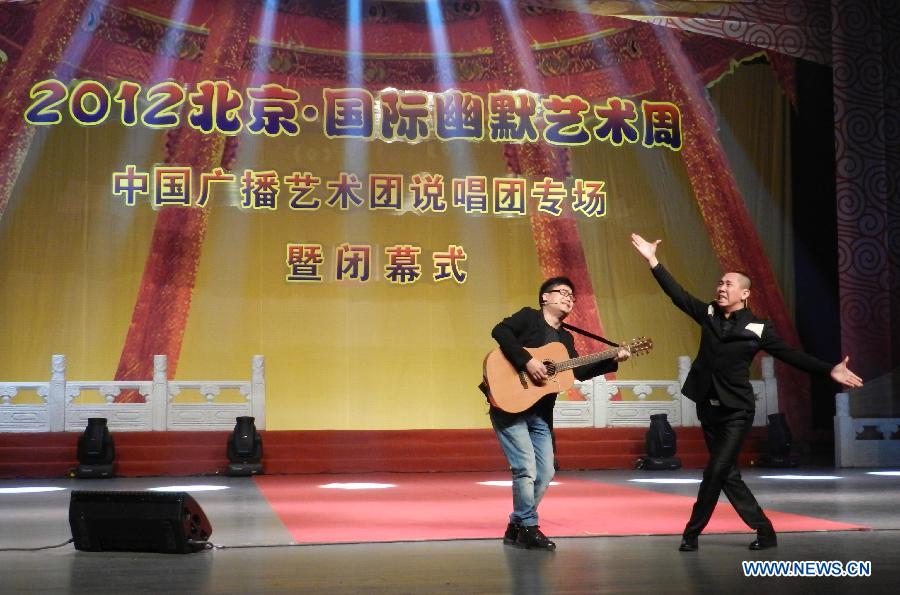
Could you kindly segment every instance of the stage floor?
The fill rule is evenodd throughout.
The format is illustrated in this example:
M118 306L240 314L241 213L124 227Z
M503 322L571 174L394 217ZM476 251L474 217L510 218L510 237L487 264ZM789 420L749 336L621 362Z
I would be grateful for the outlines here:
M558 544L556 553L520 550L501 544L509 487L458 488L490 479L505 481L504 474L384 474L303 476L152 478L100 480L0 480L0 567L4 592L172 592L213 593L266 592L359 593L594 593L797 592L894 592L900 581L900 475L873 475L867 470L801 469L744 471L744 476L780 532L778 549L752 553L746 547L753 536L729 521L730 506L723 498L714 521L719 532L701 536L699 553L679 553L677 528L684 524L697 483L635 483L632 479L698 480L700 470L670 472L604 471L562 473L542 504L542 525ZM142 490L159 487L190 492L212 523L214 549L183 555L77 551L71 544L35 551L9 550L57 545L71 538L67 513L71 490ZM776 561L871 562L870 577L744 577L741 561ZM359 483L393 484L399 488L345 491L320 485ZM397 530L404 518L417 527L416 541L389 541L408 534ZM27 486L64 488L40 493L15 493L13 489ZM646 523L665 504L674 518ZM596 516L601 509L626 510L598 523ZM583 505L584 523L578 523L579 505L568 491L577 489ZM494 538L477 538L492 531L479 507L493 515ZM345 518L354 518L352 529L376 527L368 532L348 531ZM188 486L226 488L204 492ZM336 511L343 508L353 517L341 517ZM434 515L438 529L426 528ZM320 543L359 539L358 543ZM803 478L768 478L791 474Z

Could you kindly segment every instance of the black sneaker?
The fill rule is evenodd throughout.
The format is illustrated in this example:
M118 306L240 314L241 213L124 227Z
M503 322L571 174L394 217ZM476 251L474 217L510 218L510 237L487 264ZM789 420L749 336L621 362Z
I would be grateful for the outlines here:
M515 544L516 547L526 549L540 549L552 551L556 549L556 544L550 540L542 533L537 525L533 526L520 526Z
M514 545L517 539L520 525L513 523L509 523L505 531L503 538L503 543L506 545Z

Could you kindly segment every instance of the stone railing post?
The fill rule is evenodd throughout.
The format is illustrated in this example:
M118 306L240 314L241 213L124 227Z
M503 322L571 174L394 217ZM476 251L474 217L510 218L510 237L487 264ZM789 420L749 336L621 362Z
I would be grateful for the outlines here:
M49 432L60 432L65 431L66 395L66 359L65 355L56 354L51 356L51 374L47 399Z
M774 369L774 361L772 357L765 356L761 360L761 368L762 378L765 389L764 393L766 400L766 416L779 412L778 385Z
M608 427L609 421L609 405L612 394L615 394L615 387L611 386L604 375L600 375L594 378L593 395L591 396L593 415L593 427L600 428Z
M255 419L255 425L258 430L263 430L266 428L265 407L266 403L265 374L265 358L261 355L255 355L252 359L251 384L251 411L252 415Z
M168 395L167 364L167 355L154 355L153 362L153 374L150 400L152 423L152 427L153 431L165 431L167 427Z
M679 356L677 359L679 392L677 397L680 399L681 419L681 425L685 427L695 427L700 425L696 413L696 408L693 402L680 392L685 382L691 367L691 359L687 356Z
M835 405L836 409L834 419L834 445L835 467L839 468L847 466L853 466L852 455L852 444L855 437L853 427L853 420L850 416L849 407L849 394L845 392L840 392L835 395Z

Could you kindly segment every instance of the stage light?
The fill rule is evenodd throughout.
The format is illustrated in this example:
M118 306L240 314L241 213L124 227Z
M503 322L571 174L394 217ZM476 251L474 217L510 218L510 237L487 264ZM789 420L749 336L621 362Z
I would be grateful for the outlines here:
M394 484L371 483L361 482L349 482L345 483L333 483L321 485L318 487L326 489L360 490L371 489L384 489L398 487Z
M229 486L205 485L173 485L171 486L163 486L150 488L146 491L157 492L192 492L215 491L219 491L229 489Z
M702 480L698 479L676 478L666 479L668 478L641 478L639 479L628 479L629 482L659 484L696 484L701 483Z
M487 481L477 482L477 484L492 487L512 487L512 480L493 480L491 481ZM560 485L560 482L552 481L547 485L553 486Z
M667 413L650 415L650 426L645 435L645 442L647 455L638 459L635 464L635 469L654 470L673 470L681 468L681 461L676 455L676 434L667 420Z
M768 414L768 427L767 452L760 457L759 466L776 468L795 467L799 464L797 457L791 457L792 435L783 413Z
M759 477L762 479L791 480L809 480L814 481L831 480L844 479L840 476L824 475L806 475L787 474L783 475L764 475Z
M0 488L0 494L16 494L39 493L65 490L67 488L46 486L35 486L33 487L18 487Z
M112 478L115 474L115 448L114 441L108 429L106 418L89 418L84 433L79 438L77 446L77 457L79 464L71 473L72 477L83 478Z
M253 417L248 416L236 417L235 427L228 440L226 450L229 463L226 474L232 476L248 476L262 473L263 469L260 461L263 455L262 439L256 430Z

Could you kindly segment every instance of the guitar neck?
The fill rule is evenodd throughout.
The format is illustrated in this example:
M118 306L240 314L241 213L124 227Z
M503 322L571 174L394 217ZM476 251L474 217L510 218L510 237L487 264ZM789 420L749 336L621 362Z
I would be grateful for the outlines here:
M613 348L604 351L562 361L556 363L555 367L557 371L563 371L613 358L618 354L619 348Z

